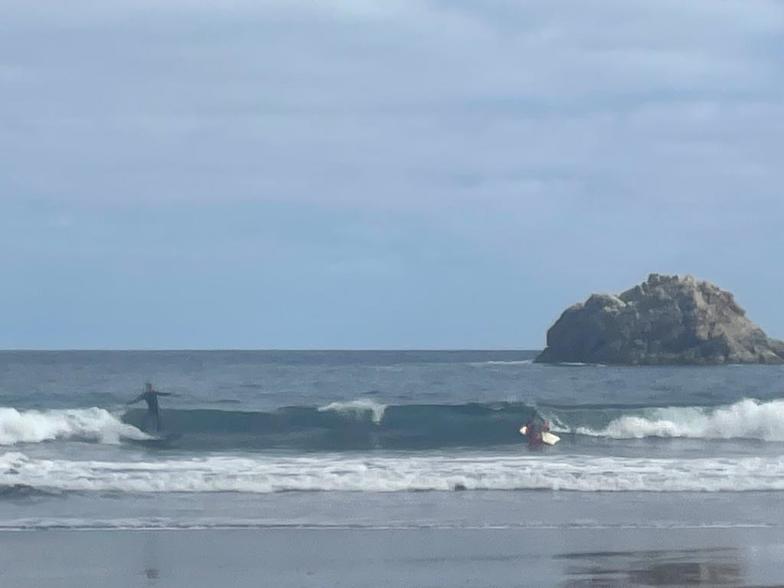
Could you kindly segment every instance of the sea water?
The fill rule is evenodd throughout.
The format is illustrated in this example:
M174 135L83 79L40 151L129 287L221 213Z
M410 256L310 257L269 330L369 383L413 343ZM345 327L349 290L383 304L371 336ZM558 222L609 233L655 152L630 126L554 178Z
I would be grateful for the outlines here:
M168 530L330 530L343 533L441 532L445 541L477 532L534 533L543 541L584 533L655 539L648 549L655 553L691 533L760 530L781 531L784 521L779 504L784 495L784 367L772 366L676 367L618 367L595 365L542 365L534 363L535 351L392 352L183 351L179 352L0 352L0 531L41 530ZM174 437L166 443L150 443L142 407L127 406L147 381L174 396L161 398L163 430ZM562 440L557 446L530 450L517 430L536 412L546 417ZM748 560L733 552L742 564L728 577L731 584L749 576ZM708 576L727 558L727 553L701 563ZM726 541L715 548L736 549L748 539ZM537 552L530 543L517 545L518 555ZM567 550L547 560L582 553ZM458 547L470 557L470 545Z

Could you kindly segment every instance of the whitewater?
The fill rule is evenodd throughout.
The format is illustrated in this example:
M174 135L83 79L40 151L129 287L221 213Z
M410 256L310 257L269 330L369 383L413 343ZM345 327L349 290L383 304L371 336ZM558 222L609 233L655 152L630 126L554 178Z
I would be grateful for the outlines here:
M0 409L0 445L9 449L0 455L0 488L28 488L47 493L77 492L154 493L215 493L488 491L540 490L586 492L740 492L784 490L784 452L775 448L784 441L784 400L743 399L729 405L709 407L572 407L553 409L506 402L460 405L387 405L367 398L312 407L287 407L269 413L187 410L169 414L169 420L185 432L181 444L166 451L139 451L137 443L151 437L124 419L127 413L99 408L35 410ZM564 439L558 447L531 453L513 428L536 410L548 416ZM259 427L254 440L272 434L279 441L272 452L249 442L247 429L236 439L243 423ZM355 445L336 453L324 439L330 432L350 437ZM317 455L300 455L296 451L303 438L311 438ZM403 452L387 448L412 435L418 441ZM743 440L771 445L765 453L743 444ZM678 445L678 439L701 442L701 446ZM647 439L653 446L624 444ZM599 421L607 424L594 428L581 423ZM79 459L79 453L95 455L101 459ZM498 438L498 428L509 428L508 435ZM451 442L456 436L464 442L458 449ZM729 452L721 444L734 441ZM677 445L660 446L666 440Z
M784 490L784 457L766 458L725 458L663 459L563 456L543 457L491 455L465 456L395 456L361 457L328 455L310 458L285 456L243 457L214 456L189 459L167 459L148 461L95 461L36 459L19 452L0 454L0 484L30 487L49 492L111 492L134 493L231 492L264 493L287 492L404 492L490 490L543 490L589 492L736 492Z
M122 422L119 417L104 409L93 407L85 409L47 410L33 410L21 411L14 408L0 407L0 445L14 445L20 443L37 443L59 439L66 440L81 440L112 444L119 444L122 439L147 440L150 436L131 425Z
M579 434L617 439L657 437L708 439L754 439L773 442L784 442L784 400L761 402L751 399L745 399L731 405L713 408L697 407L671 407L646 409L642 415L626 415L614 420L601 430L594 430L588 427L577 427L573 430Z

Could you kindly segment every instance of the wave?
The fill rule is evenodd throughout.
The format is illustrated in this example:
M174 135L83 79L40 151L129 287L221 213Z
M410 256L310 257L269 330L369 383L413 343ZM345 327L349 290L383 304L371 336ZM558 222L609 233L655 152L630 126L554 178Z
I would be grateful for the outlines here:
M544 364L547 365L551 365L563 367L585 367L604 368L608 366L605 364L597 363L575 362L557 362L550 364Z
M536 412L532 407L521 403L503 403L448 405L429 404L386 405L366 399L330 403L320 407L294 406L267 412L234 411L213 409L163 410L162 418L165 429L184 435L177 447L203 450L283 448L305 450L401 449L412 450L445 447L480 447L521 443L519 427ZM125 422L137 427L143 427L144 410L131 410L122 417Z
M30 498L59 496L61 492L49 491L24 484L14 483L12 484L0 484L0 500L21 500Z
M120 418L103 409L98 408L47 410L26 410L22 411L12 408L0 408L0 445L15 445L21 443L36 443L61 439L93 441L101 443L117 444L123 439L145 439L149 437L132 425L122 422Z
M378 425L383 418L386 407L387 406L367 399L358 399L358 400L339 402L334 402L322 407L317 408L319 412L328 412L333 411L340 414L349 415L357 418L362 419L369 415L373 423Z
M731 405L712 407L688 406L662 407L624 406L619 404L574 406L533 406L516 402L474 403L455 405L423 404L387 405L366 399L334 403L320 407L288 407L269 412L241 412L201 409L164 411L164 419L167 427L186 436L183 443L194 449L217 449L236 447L249 449L284 448L311 450L397 449L411 450L456 447L474 448L519 444L522 440L517 430L536 413L547 418L556 432L569 435L569 442L579 444L587 437L612 439L679 438L712 440L735 439L752 439L769 442L784 442L784 400L761 401L746 399ZM142 426L144 411L130 411L123 419L131 425Z
M708 408L704 407L676 407L643 409L642 414L624 415L611 421L607 426L599 429L582 426L575 427L572 431L582 435L615 439L637 439L649 437L705 439L709 440L724 439L754 439L771 442L784 442L784 400L761 402L750 399L744 399L732 405Z
M176 446L182 450L271 449L289 449L313 451L331 451L372 449L423 450L454 447L477 448L521 444L519 428L536 413L547 418L555 431L564 434L564 445L587 444L590 438L613 440L657 438L702 439L708 441L731 439L751 439L767 442L784 442L784 400L761 401L745 399L731 405L707 407L695 406L650 407L609 404L534 406L516 402L474 403L452 405L430 404L387 405L368 399L334 402L318 407L298 406L258 412L212 409L178 409L162 411L163 426L167 431L181 434ZM146 411L135 409L119 416L100 408L60 410L21 411L11 408L0 408L0 446L59 440L77 440L111 444L150 438L142 432Z
M525 359L523 360L493 360L474 362L470 362L469 365L478 367L485 366L507 366L530 365L534 363L534 359Z
M514 520L501 523L432 521L433 520L376 522L370 521L327 522L302 520L290 521L247 517L196 517L192 518L164 517L89 518L85 517L32 517L12 519L0 519L0 531L68 530L89 531L163 530L170 531L205 530L281 530L285 529L310 530L443 530L456 531L477 530L482 531L491 530L595 530L662 529L666 530L763 529L776 528L776 523L744 522L704 522L643 520L634 522L602 522L594 520L577 520L566 522L556 522L529 520Z
M784 457L759 457L672 459L570 456L475 456L451 457L438 455L355 457L331 454L314 457L255 456L249 457L211 456L201 458L152 461L79 461L31 458L22 453L11 452L0 456L0 484L16 484L49 492L190 493L221 492L269 493L300 491L358 492L463 491L486 490L551 490L585 492L726 492L784 490Z

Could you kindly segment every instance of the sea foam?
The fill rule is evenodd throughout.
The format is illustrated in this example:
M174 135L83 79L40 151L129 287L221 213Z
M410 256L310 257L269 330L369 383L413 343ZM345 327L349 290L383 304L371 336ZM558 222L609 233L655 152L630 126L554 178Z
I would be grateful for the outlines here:
M675 437L705 439L731 439L736 438L755 439L772 442L784 442L784 400L777 400L762 402L750 399L745 399L731 405L713 408L693 407L679 407L646 409L641 415L623 415L610 422L605 428L597 429L586 427L576 427L575 432L579 434L622 439L653 437Z
M84 461L33 458L17 451L0 455L0 484L15 484L50 492L88 491L136 493L183 492L190 493L221 492L271 493L296 491L375 492L506 490L553 490L587 492L730 492L784 490L784 457L682 458L663 459L618 457L560 456L491 456L455 457L437 455L421 456L381 456L366 458L326 455L314 457L254 456L221 456L153 461Z
M20 410L4 407L0 411L0 445L14 445L20 443L35 443L59 439L87 440L102 443L117 444L122 439L145 439L149 437L137 428L123 422L116 416L104 409L97 408L48 410Z
M334 412L350 416L354 418L362 418L369 416L375 424L379 424L382 420L386 409L386 405L375 402L369 399L357 399L357 400L338 402L333 402L327 405L317 408L319 412Z

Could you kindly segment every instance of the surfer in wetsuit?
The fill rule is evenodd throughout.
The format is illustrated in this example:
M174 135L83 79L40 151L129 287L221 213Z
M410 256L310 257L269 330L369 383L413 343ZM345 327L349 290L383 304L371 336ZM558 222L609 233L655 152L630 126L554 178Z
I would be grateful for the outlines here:
M145 416L145 430L151 419L154 423L156 432L160 432L161 428L161 424L158 399L159 396L171 396L171 393L160 392L154 389L151 383L146 383L144 392L126 404L133 404L142 400L146 401L147 407L147 413Z

